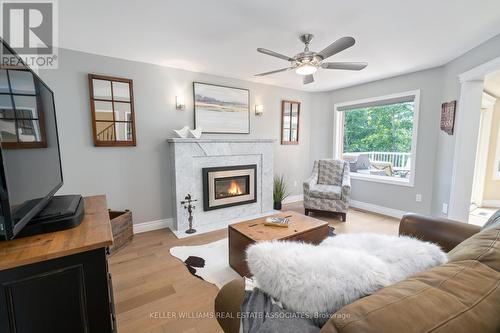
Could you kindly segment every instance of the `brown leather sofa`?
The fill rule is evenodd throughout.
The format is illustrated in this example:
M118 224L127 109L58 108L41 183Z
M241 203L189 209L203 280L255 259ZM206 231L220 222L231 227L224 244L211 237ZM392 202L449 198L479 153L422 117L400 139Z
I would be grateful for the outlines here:
M321 329L321 333L392 333L431 332L450 333L469 332L496 333L500 332L500 225L481 231L479 227L449 220L433 218L414 214L407 214L401 220L399 234L412 236L439 244L448 254L449 262L382 289L371 295L358 300L340 309ZM230 282L219 291L215 301L215 311L226 314L217 320L226 333L239 333L238 313L244 294L243 279Z

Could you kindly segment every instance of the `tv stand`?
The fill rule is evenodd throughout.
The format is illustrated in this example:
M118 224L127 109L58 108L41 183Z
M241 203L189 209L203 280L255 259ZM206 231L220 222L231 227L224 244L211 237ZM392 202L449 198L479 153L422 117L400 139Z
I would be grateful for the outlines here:
M14 239L7 242L0 242L0 333L116 333L115 315L111 274L108 270L108 246L114 244L105 195L83 198L86 213L81 224L74 228L46 234Z
M84 216L84 202L81 195L64 195L60 196L54 196L44 209L35 216L22 230L15 238L23 237L68 229L78 226L81 222Z

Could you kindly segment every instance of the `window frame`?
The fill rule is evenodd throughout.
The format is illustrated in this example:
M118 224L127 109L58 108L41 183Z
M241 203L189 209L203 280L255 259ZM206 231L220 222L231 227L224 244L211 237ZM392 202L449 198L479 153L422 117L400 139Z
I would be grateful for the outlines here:
M281 100L281 122L280 141L282 145L298 145L299 143L300 116L301 106L301 101L285 100ZM283 136L285 128L284 126L285 108L286 102L290 104L290 121L289 136L289 140L283 140ZM296 127L297 133L295 141L291 141L292 129L292 110L295 103L297 106L297 129Z
M136 146L136 138L135 115L134 103L133 86L133 80L124 78L92 74L88 74L89 88L92 127L94 146L99 147L125 147ZM112 107L113 120L107 121L112 123L115 131L114 136L115 140L98 140L97 135L97 122L95 108L95 101L110 102ZM109 100L97 98L94 97L94 87L93 80L101 80L110 82L111 90L111 99ZM113 92L113 82L125 83L129 85L129 93L130 101L128 102L114 99ZM130 104L130 121L115 121L115 103L126 103ZM131 124L132 134L132 141L116 140L116 124L118 123Z
M0 93L2 95L10 96L14 118L1 118L3 119L14 120L17 142L2 142L2 148L7 149L24 149L47 148L47 143L45 127L45 121L43 109L40 102L40 95L35 76L29 69L19 66L0 66L1 69L6 71L8 85L9 87L9 92ZM33 76L33 83L35 91L35 94L21 93L14 93L12 90L12 84L9 72L11 71L25 71L29 73ZM18 118L16 110L15 96L34 97L36 106L37 118ZM27 142L19 141L19 130L18 123L21 121L37 121L40 132L40 141Z
M344 122L345 118L344 113L350 111L339 111L339 108L343 108L360 104L372 103L411 96L414 97L412 140L410 155L411 161L410 166L411 170L409 180L404 180L400 178L384 176L359 174L360 173L350 173L351 178L363 181L391 184L396 185L410 187L414 187L416 171L416 166L418 139L418 127L420 108L420 89L369 98L355 100L334 104L334 120L333 143L333 156L338 159L341 159L343 154L344 128Z

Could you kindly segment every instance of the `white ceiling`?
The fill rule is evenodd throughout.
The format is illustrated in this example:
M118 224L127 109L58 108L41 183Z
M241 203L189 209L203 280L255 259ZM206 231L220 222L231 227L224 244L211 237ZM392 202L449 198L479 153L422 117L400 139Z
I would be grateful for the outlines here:
M497 71L493 73L486 76L484 83L484 90L490 94L494 96L492 97L500 98L500 71Z
M285 0L152 0L148 1L128 0L59 0L59 39L61 47L137 61L162 65L309 91L324 91L441 65L500 33L500 0L425 0L413 1L391 0L311 0L307 1ZM252 74L287 67L289 62L257 53L256 48L261 47L292 56L304 49L297 36L303 32L314 33L311 49L317 52L341 36L354 36L357 42L353 47L332 57L329 61L368 61L368 68L358 72L319 69L315 83L303 86L300 77L292 71L255 79Z

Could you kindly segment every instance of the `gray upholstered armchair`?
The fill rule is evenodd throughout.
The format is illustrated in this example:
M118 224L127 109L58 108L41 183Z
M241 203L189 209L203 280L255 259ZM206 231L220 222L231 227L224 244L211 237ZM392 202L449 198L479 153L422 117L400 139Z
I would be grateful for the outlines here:
M346 221L346 214L349 206L351 189L349 170L349 163L342 160L320 160L314 162L314 167L311 177L303 183L304 197L304 206L306 216L311 212L332 212L340 214L342 221Z

